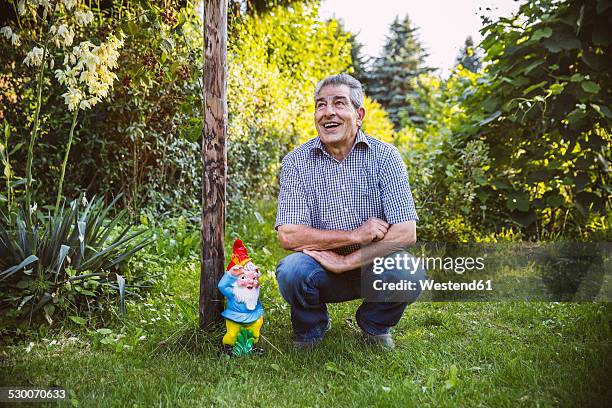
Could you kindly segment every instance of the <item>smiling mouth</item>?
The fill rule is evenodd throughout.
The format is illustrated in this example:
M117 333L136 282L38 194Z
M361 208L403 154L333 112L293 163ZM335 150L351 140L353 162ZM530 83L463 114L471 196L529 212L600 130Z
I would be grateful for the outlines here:
M340 123L332 122L330 122L323 124L323 126L326 129L330 129L335 128L341 125L340 124Z

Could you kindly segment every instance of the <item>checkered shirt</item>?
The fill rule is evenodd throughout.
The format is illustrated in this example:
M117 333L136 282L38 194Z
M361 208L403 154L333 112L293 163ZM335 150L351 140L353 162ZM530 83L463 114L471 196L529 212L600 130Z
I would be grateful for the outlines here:
M399 152L394 146L364 134L359 129L353 149L341 163L330 155L318 136L292 151L283 159L278 202L278 209L275 227L286 224L301 224L324 230L354 230L364 223L368 218L375 217L385 220L391 225L411 220L418 220L405 166Z

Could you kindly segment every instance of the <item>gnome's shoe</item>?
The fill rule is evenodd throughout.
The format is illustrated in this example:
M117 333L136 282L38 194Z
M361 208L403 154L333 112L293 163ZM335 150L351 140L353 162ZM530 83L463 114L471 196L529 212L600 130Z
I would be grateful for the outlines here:
M302 340L294 340L293 343L294 348L298 350L302 350L306 351L311 349L320 344L324 338L326 333L331 329L331 322L329 319L327 325L322 335L318 338L306 341Z
M257 346L254 346L249 353L255 356L263 356L265 353L265 349L261 347Z
M394 341L389 333L377 335L373 335L366 332L366 331L362 330L362 337L365 344L371 346L379 348L388 351L394 350L395 346Z
M233 355L233 347L229 345L224 344L221 348L220 353L222 355L234 356Z

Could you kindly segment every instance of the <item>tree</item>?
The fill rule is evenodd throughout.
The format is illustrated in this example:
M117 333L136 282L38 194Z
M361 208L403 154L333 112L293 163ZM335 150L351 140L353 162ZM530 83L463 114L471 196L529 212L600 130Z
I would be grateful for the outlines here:
M207 0L205 4L206 11L204 34L205 54L203 71L204 83L204 123L202 143L202 157L203 169L202 192L200 300L199 305L200 327L207 328L221 320L220 314L223 308L222 296L217 287L224 272L225 202L227 174L227 153L226 149L228 109L226 96L227 92L227 3L223 0Z
M380 103L387 111L396 128L400 128L403 122L408 121L415 123L422 123L422 118L418 117L411 106L411 99L415 98L415 78L420 74L431 70L423 66L424 60L427 55L416 35L417 28L413 27L409 17L405 16L402 20L396 17L390 28L382 53L375 60L366 81L366 93Z
M522 227L526 237L539 237L544 229L552 234L562 234L573 230L572 239L603 227L612 204L610 197L610 169L612 161L609 147L612 143L612 79L609 68L612 64L612 31L608 22L612 20L612 6L609 2L536 0L522 4L517 15L488 24L482 31L485 37L481 45L488 63L485 75L474 88L466 90L464 104L473 123L465 126L452 149L457 149L469 141L483 141L490 151L491 163L487 171L488 179L476 193L480 208L485 207L490 221L511 219L512 225Z
M465 41L464 45L456 59L456 65L462 65L466 69L472 72L478 72L480 69L482 64L480 58L474 45L472 37L468 36Z
M358 34L352 32L345 27L342 20L328 19L325 23L326 25L333 24L336 28L335 37L340 38L346 38L346 39L350 46L350 51L351 63L348 72L355 78L364 84L367 79L367 66L369 57L364 56L362 52L363 44L358 41L357 36Z
M348 41L351 45L351 57L353 73L351 75L363 83L367 77L367 71L366 69L367 59L362 53L363 44L357 40L357 35L353 33L349 33Z

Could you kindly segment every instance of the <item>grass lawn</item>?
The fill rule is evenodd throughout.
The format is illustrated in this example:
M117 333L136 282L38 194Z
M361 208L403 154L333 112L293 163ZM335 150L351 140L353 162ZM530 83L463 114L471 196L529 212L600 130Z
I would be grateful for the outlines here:
M409 307L394 332L397 348L392 354L362 346L354 317L358 301L329 306L333 327L321 346L309 353L297 352L290 347L291 334L289 311L278 293L273 276L274 265L283 254L276 244L270 225L270 211L263 208L264 216L248 220L240 230L231 229L230 234L238 234L253 247L252 254L266 272L263 281L262 300L267 313L264 328L266 355L259 357L228 358L218 354L219 333L205 334L197 329L197 302L199 278L197 254L170 259L168 242L149 259L145 256L133 267L147 267L165 271L165 277L147 300L132 299L128 304L128 315L124 324L93 322L86 328L69 321L58 328L40 330L18 340L8 341L0 352L0 386L63 387L70 390L73 399L65 403L84 407L217 406L491 406L609 406L612 401L610 335L611 307L606 303L417 303Z

